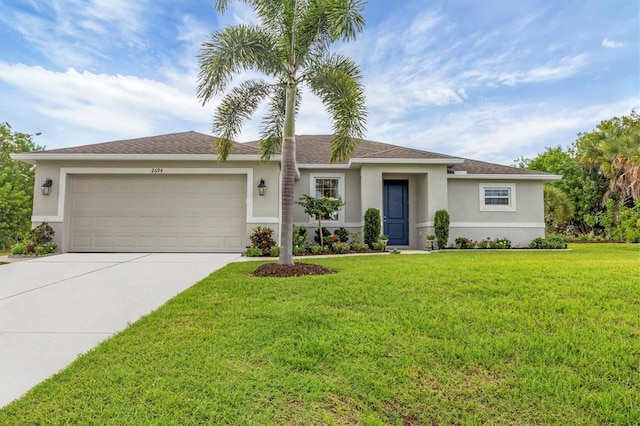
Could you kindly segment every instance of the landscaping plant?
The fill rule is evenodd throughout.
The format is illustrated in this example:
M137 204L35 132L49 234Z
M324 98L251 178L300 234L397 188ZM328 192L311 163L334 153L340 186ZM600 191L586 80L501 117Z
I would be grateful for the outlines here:
M374 208L370 208L365 212L364 219L364 243L371 247L378 242L381 231L381 218L380 211Z
M450 217L448 212L445 210L439 210L435 212L434 223L434 229L437 241L438 248L442 249L446 248L449 236Z

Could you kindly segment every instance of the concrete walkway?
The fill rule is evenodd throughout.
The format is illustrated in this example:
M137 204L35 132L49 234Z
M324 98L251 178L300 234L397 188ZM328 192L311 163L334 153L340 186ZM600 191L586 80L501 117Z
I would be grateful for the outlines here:
M154 310L176 295L223 266L238 259L241 254L65 254L0 265L0 407L9 403L37 384L70 364L78 355L86 352L102 341L125 328L131 323Z

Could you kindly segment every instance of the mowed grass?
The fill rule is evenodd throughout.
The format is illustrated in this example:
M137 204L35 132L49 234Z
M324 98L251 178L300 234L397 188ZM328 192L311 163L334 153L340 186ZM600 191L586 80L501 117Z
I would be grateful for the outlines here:
M250 277L258 262L235 263L215 273L79 359L69 367L0 411L0 424L131 424L186 425L190 424L297 425L318 424L409 425L432 424L640 424L640 245L573 245L571 251L463 251L428 254L308 259L338 271L335 275L280 279Z

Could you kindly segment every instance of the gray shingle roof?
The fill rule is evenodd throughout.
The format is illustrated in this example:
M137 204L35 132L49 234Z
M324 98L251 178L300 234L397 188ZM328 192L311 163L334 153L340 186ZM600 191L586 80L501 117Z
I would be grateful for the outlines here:
M452 173L458 171L465 171L469 174L484 174L488 175L497 174L528 175L546 175L547 173L531 170L509 166L479 161L477 160L465 159L464 163L449 166L448 170Z
M192 131L163 135L123 140L73 147L34 152L35 155L49 154L138 154L143 155L166 154L217 155L214 145L216 137ZM469 174L495 174L544 175L545 173L474 160L466 159L460 164L453 164L462 158L367 140L362 140L351 158L370 159L388 159L392 160L405 159L421 159L453 160L449 168L450 173L457 171L465 171ZM332 137L328 135L298 135L296 139L296 156L298 164L310 164L325 165L330 164L330 146ZM238 155L259 155L258 141L243 143L236 143L231 150L231 154Z
M74 147L40 151L42 153L71 154L178 154L213 155L218 154L214 146L215 137L192 131L148 137L114 141ZM236 143L232 150L232 154L256 155L260 153L257 148L244 144Z
M362 140L358 145L354 153L350 158L403 159L458 159L456 157L424 151L383 143L366 140ZM298 164L330 164L330 148L332 137L331 135L296 135L296 160ZM258 141L242 144L258 147ZM345 160L342 164L348 163Z

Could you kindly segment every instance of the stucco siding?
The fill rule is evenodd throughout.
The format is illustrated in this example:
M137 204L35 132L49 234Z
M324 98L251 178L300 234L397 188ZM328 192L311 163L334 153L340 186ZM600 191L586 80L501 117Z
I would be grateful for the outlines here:
M496 181L465 179L449 179L448 184L449 212L451 222L449 244L452 244L457 237L464 237L476 240L502 238L508 238L514 246L522 247L528 246L533 239L544 236L543 185L542 181L518 181L500 180ZM481 184L489 184L495 186L501 186L512 185L515 190L515 211L481 211Z

